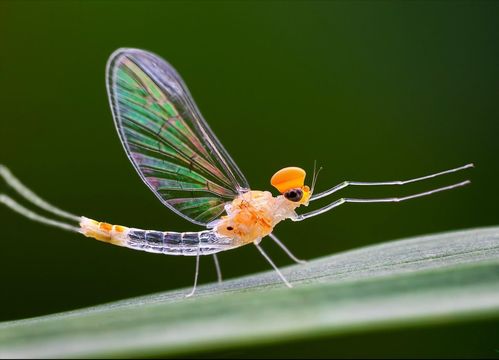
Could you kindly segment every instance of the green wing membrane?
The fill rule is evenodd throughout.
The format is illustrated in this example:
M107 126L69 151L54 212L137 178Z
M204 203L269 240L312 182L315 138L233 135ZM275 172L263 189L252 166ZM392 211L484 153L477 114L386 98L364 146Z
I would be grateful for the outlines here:
M107 88L114 119L121 141L130 160L145 183L165 205L180 215L196 224L205 225L220 216L224 210L224 205L239 194L248 190L249 186L247 181L202 117L185 85L173 67L156 55L142 50L134 49L120 49L110 56L107 68Z

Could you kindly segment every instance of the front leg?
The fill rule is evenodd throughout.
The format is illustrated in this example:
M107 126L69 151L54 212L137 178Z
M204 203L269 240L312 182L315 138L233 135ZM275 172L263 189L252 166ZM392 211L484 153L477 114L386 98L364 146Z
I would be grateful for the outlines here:
M339 199L324 207L304 214L301 214L294 218L290 218L294 221L301 221L314 216L319 215L328 211L343 204L348 203L377 203L396 202L400 202L429 195L432 194L443 191L448 190L466 185L471 182L467 180L462 182L448 186L439 188L424 192L406 196L404 197L380 198L369 199L357 198L343 198Z
M397 180L393 181L373 182L346 181L345 181L335 186L330 189L317 194L311 196L310 200L311 202L330 195L348 186L390 186L397 185L399 186L421 181L452 173L474 167L475 166L471 163L460 167L440 172L417 178L413 178L408 180Z

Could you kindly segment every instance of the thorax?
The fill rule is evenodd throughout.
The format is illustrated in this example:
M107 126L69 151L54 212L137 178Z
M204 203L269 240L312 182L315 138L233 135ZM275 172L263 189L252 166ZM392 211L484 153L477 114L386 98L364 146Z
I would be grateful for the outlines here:
M275 225L284 219L296 216L295 209L298 205L289 201L282 196L273 197L271 193L267 191L249 191L239 196L224 207L228 214L213 224L216 232L221 235L233 238L238 245L243 245L252 242L258 242L264 237L271 233Z

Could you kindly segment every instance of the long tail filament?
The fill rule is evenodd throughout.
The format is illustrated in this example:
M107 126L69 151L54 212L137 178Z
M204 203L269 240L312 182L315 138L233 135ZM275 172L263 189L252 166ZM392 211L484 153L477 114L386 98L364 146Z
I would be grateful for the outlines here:
M75 215L60 209L42 199L23 184L14 176L8 168L1 164L0 165L0 176L4 179L8 186L14 190L22 197L39 208L59 217L60 217L70 220L69 222L64 222L56 220L40 215L29 209L23 206L6 194L0 194L0 203L2 203L12 210L29 219L37 222L70 231L79 232L80 228L75 225L80 222L81 217Z

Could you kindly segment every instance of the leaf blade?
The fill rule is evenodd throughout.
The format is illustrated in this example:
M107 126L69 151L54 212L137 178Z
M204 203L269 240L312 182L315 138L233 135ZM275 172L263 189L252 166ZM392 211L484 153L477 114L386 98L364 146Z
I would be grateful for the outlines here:
M207 285L200 288L199 295L193 299L184 299L185 290L146 296L71 312L0 324L0 357L66 357L70 356L165 355L251 344L255 344L327 334L332 335L414 324L430 324L436 321L455 321L484 316L499 316L499 228L485 228L407 239L359 249L315 260L304 266L287 267L284 272L297 286L291 290L283 288L272 272L258 274L228 281L223 286Z

